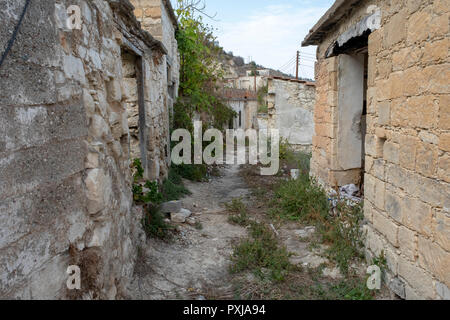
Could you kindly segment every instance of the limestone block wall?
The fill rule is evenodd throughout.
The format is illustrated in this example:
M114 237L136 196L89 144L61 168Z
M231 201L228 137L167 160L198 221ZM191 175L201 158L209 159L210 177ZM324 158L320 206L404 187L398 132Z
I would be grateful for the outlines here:
M166 51L164 55L155 58L149 62L149 68L156 70L149 79L149 83L148 92L151 92L149 102L151 102L150 117L152 125L152 132L155 139L151 139L149 148L153 153L153 160L150 160L151 171L150 172L150 178L155 179L159 177L166 177L168 173L167 166L170 162L170 135L168 127L164 132L165 125L170 120L170 114L173 113L173 106L176 101L178 96L180 71L180 58L175 33L178 26L173 8L168 0L130 0L135 8L134 13L136 17L142 24L142 28L147 31L156 39L161 41ZM159 136L160 131L165 133ZM168 108L168 113L163 112Z
M135 7L135 15L139 21L141 21L143 29L147 31L158 40L162 42L167 51L168 75L168 85L172 93L170 95L174 103L178 95L180 64L180 59L178 49L178 45L175 37L175 33L178 26L173 8L168 0L130 0Z
M61 1L32 1L13 49L0 70L0 207L0 298L40 299L45 298L93 298L110 299L126 297L127 282L132 276L138 247L145 237L141 228L142 211L132 206L129 129L126 100L129 85L122 70L122 49L125 44L142 51L145 68L145 95L148 124L158 120L158 125L149 125L148 137L166 137L168 130L168 112L161 84L166 66L161 66L159 43L141 30L128 1L85 0ZM23 6L22 1L6 0L0 3L0 44L3 48L11 35L5 30L13 30ZM67 267L74 264L80 266L82 275L82 292L66 290ZM72 4L80 5L82 15L82 30L72 30L66 28L67 9ZM167 163L159 144L150 139L153 149L148 151L150 159L155 154L161 155L159 163Z
M339 57L325 59L325 52L341 33L365 16L370 5L376 5L382 12L381 27L369 35L368 49L367 132L365 140L365 192L364 211L367 222L365 229L367 233L366 245L369 258L385 252L388 268L386 280L391 289L403 299L450 299L450 153L449 83L450 74L449 43L449 9L445 1L364 1L352 8L340 24L321 41L318 50L318 63L316 68L317 94L315 116L316 129L313 144L312 172L326 185L333 186L336 181L349 179L337 168L336 161L339 146L336 142L338 118L338 95Z
M268 94L267 98L268 104L268 124L269 128L280 130L280 137L287 140L292 146L305 151L309 151L311 146L314 129L313 113L315 98L315 87L313 83L307 83L302 81L275 79L270 78L268 81Z

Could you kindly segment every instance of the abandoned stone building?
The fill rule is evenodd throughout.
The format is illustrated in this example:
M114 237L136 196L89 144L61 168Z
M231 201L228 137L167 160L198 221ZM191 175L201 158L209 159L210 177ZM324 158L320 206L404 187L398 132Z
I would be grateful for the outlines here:
M362 187L365 196L364 211L367 222L367 258L385 254L388 268L385 280L394 293L403 298L450 299L450 107L449 10L448 1L440 0L409 1L404 0L388 1L380 0L348 1L338 0L318 22L304 40L303 46L317 45L316 84L316 103L314 112L315 132L313 139L312 173L324 186L333 187L353 183Z
M159 13L154 1L138 1L144 13L143 26L156 35L144 31L133 13L134 8L128 0L83 0L31 1L27 7L25 1L3 0L0 4L0 47L4 48L11 37L20 15L25 12L23 22L12 49L0 69L0 225L0 298L66 298L70 295L66 286L68 265L77 264L82 268L82 282L90 284L81 291L86 298L126 298L127 279L131 277L139 243L145 239L140 223L142 212L132 204L132 181L130 163L135 158L141 158L147 179L162 179L167 175L169 162L169 110L177 91L179 63L174 31L176 26L172 9L166 0L160 3L160 18L147 22L147 17ZM75 14L80 8L81 28L71 28L68 21L71 14Z
M229 128L246 130L249 129L255 129L256 117L257 117L258 103L257 96L255 92L250 90L246 90L229 88L224 88L221 93L222 97L229 107L231 107L236 113L236 117L229 123Z
M268 86L267 103L267 115L259 115L259 121L261 126L271 129L278 129L282 139L290 144L294 149L307 152L311 151L312 139L314 131L314 126L313 115L315 100L315 83L306 81L279 77L267 77ZM268 124L261 124L264 120Z

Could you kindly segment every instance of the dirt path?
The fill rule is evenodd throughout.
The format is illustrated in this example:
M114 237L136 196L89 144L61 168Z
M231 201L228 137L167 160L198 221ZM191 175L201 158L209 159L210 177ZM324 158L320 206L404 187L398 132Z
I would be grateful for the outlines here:
M230 285L228 269L233 241L246 237L246 229L228 223L228 217L224 204L230 201L234 198L245 197L250 193L244 181L239 175L239 166L225 166L221 171L222 176L213 178L210 182L198 183L185 181L186 186L193 194L183 199L183 207L192 211L196 219L202 224L203 228L199 230L192 226L185 224L179 226L179 236L171 243L151 239L147 240L147 247L141 253L141 258L136 270L136 275L131 284L130 291L133 299L195 299L212 298L220 299L233 298L233 291Z

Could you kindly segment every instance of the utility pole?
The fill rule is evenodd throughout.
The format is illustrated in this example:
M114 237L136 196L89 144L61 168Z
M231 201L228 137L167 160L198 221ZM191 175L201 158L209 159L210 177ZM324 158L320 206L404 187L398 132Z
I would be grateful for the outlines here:
M300 51L297 51L296 66L296 78L298 81L299 77L299 69L300 55Z

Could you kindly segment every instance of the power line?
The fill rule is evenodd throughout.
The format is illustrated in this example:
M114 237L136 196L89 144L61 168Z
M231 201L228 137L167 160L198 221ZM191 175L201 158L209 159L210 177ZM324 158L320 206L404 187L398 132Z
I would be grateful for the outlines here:
M291 63L295 62L296 56L295 56L292 58L286 63L281 67L280 66L279 70L284 69L288 66L290 66Z
M286 71L291 69L293 65L294 67L296 62L296 61L294 60L292 61L288 64L284 66L285 67L278 69L281 71Z
M307 52L302 52L300 51L301 54L304 55L316 57L316 55L315 54L311 54Z

